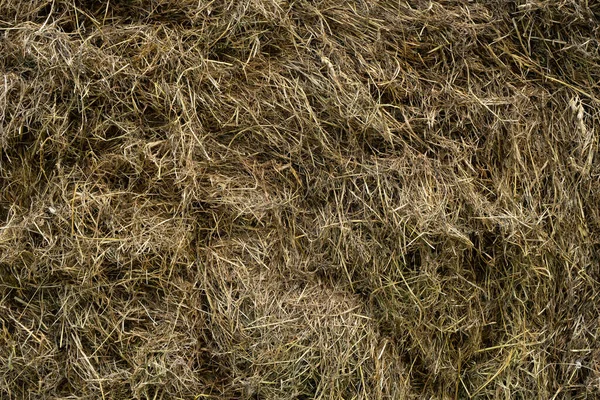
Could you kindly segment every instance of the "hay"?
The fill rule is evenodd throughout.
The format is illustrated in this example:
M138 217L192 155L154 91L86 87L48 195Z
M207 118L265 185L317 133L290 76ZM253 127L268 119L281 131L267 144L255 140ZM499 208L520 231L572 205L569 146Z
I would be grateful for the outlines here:
M588 398L600 396L600 159L597 151L600 116L600 5L590 0L397 1L269 0L220 1L164 0L155 1L3 0L0 11L0 398L278 399L525 398Z

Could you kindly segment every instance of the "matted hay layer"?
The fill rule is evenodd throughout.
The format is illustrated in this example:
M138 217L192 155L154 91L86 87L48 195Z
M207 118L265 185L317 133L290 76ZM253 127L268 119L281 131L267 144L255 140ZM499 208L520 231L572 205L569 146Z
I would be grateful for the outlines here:
M600 397L600 159L598 153L600 114L600 5L594 0L445 1L229 0L110 0L0 0L0 399L403 399L408 398L579 399Z

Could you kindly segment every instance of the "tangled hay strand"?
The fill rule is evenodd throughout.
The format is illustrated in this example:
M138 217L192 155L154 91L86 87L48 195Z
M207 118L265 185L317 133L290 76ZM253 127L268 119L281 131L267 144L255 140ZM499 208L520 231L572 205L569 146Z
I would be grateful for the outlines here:
M588 0L399 1L265 0L223 1L162 0L158 1L0 0L0 398L35 398L224 398L228 399L591 398L600 395L600 201L598 137L600 118L600 5Z

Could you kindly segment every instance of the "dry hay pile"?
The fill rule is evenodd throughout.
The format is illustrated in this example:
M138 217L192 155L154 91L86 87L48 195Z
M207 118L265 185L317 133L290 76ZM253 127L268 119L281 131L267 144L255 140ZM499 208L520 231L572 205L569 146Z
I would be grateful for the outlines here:
M600 118L600 4L591 0L370 1L302 0L132 0L0 0L0 397L4 399L38 398L91 399L216 399L589 398L600 396L600 157L598 153Z

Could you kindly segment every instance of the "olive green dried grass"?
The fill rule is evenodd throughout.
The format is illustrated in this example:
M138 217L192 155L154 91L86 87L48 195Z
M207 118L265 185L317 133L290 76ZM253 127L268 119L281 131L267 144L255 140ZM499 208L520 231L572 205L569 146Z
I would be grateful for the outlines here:
M158 1L0 0L0 398L47 398L233 399L592 398L600 395L600 158L597 151L600 116L600 5L590 0L534 1L289 1L267 0L221 1L163 0Z

